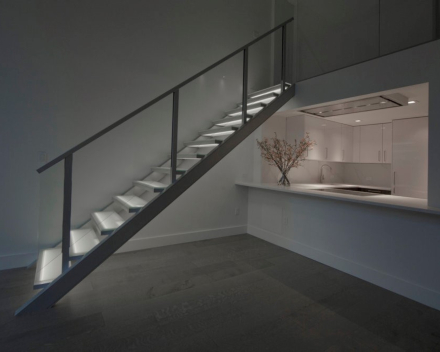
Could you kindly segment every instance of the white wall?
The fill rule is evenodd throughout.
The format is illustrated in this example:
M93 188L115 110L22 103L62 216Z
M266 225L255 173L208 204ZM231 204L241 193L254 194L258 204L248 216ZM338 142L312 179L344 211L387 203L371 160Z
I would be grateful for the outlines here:
M248 233L345 272L440 310L440 282L437 269L440 265L440 216L391 209L364 204L357 204L340 201L249 188L249 200Z
M271 28L271 0L168 1L164 2L105 0L71 2L24 0L12 1L0 0L0 44L1 48L0 113L2 124L0 131L1 159L0 192L2 196L0 230L0 268L27 265L36 252L39 211L39 178L35 170L45 162L39 160L39 152L44 151L50 160L175 85ZM73 226L86 221L90 213L106 206L113 196L128 189L133 180L146 175L152 167L165 160L169 151L171 100L167 99L148 112L134 119L74 156ZM223 116L241 98L241 57L237 57L197 80L181 93L181 122L179 128L179 143L197 136L197 131L210 127L210 121ZM154 235L180 231L198 231L246 224L246 210L238 216L225 211L227 199L242 206L245 195L231 186L231 177L240 173L234 169L244 147L223 162L226 170L212 170L210 174L217 182L202 182L187 192L185 206L187 212L197 214L201 210L195 204L208 185L217 192L217 197L204 198L205 208L214 211L212 216L200 215L200 226L194 214L190 222L187 213L175 209L170 212L174 221L184 215L187 222L171 228L164 213L154 224ZM272 77L270 66L270 49L260 46L250 50L249 90L264 88Z

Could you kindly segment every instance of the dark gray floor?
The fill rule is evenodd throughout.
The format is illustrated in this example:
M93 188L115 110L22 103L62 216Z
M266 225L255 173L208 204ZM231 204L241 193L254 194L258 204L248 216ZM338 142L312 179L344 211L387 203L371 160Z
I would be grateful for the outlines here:
M63 299L53 308L37 315L15 318L12 312L32 295L33 270L18 269L0 272L0 351L192 351L271 351L440 351L440 312L417 303L249 235L242 235L115 255Z

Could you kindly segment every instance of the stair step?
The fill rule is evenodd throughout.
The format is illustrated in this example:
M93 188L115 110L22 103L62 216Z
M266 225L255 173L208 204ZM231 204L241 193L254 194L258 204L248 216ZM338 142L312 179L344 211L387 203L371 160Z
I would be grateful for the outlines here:
M154 167L151 169L155 172L157 172L167 174L171 174L171 167ZM177 168L176 170L176 174L183 174L188 170L184 169L181 169Z
M125 222L119 215L119 214L113 211L109 211L107 212L98 212L92 213L92 218L99 231L102 235L109 235L120 226Z
M130 213L133 213L137 212L143 208L147 203L146 201L136 196L132 195L128 195L126 196L117 196L113 197L114 200L123 207Z
M213 128L209 130L202 131L201 130L200 135L205 136L215 136L228 135L233 134L237 129L238 131L238 127L232 126L226 126L228 127Z
M279 93L272 92L268 92L254 98L248 99L247 103L248 107L254 105L252 104L262 103L267 104L269 103L277 97L279 96ZM239 106L241 107L242 105L240 102Z
M217 140L211 139L213 140L194 141L185 143L185 146L188 147L194 147L198 148L203 147L215 147L222 143L222 141L221 140Z
M247 112L249 115L253 115L260 111L261 110L266 106L266 104L260 103L256 104L251 105L253 106L248 107ZM243 108L239 107L228 112L227 115L232 116L241 116L242 114L242 109Z
M269 93L273 93L280 94L281 92L281 84L278 84L271 87L265 88L265 89L254 92L248 95L248 99L253 99L259 97L260 97ZM287 83L285 84L286 88L287 88L291 86L291 84Z
M237 115L239 116L228 116L222 119L214 121L213 123L218 126L228 126L235 125L237 128L237 125L241 125L242 123L242 119L241 115ZM248 122L250 120L252 116L251 115L247 118Z
M207 154L191 153L181 153L176 155L178 160L189 159L203 159L206 155ZM171 158L171 154L169 154L170 159Z
M82 229L72 230L70 233L70 254L69 252L71 258L80 257L87 253L98 244L99 244L100 240L98 236L93 228L86 229Z
M159 193L157 192L162 192L162 191L169 186L165 184L155 181L136 181L134 182L135 186L138 186L152 192Z
M36 271L33 288L38 290L47 286L62 273L62 250L60 246L59 247L40 250L37 262Z

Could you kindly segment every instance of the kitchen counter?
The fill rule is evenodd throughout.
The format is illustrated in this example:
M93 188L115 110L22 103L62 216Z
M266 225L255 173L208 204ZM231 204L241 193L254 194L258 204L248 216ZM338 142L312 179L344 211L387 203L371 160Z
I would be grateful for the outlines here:
M357 203L376 205L378 206L418 212L430 214L440 215L440 209L438 208L429 207L426 199L421 199L380 194L376 194L369 196L363 196L347 194L332 193L320 191L318 189L341 187L364 187L374 189L390 190L390 188L372 187L368 186L345 184L292 184L288 187L284 186L280 186L274 183L236 182L236 185L280 192L297 194L345 201Z

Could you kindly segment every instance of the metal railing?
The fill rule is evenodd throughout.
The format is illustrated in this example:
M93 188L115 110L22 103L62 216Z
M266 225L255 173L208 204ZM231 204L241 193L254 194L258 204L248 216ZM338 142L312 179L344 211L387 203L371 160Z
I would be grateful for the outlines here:
M41 173L64 160L64 177L62 233L62 274L45 289L38 294L16 312L17 315L27 311L35 311L52 305L78 283L123 244L173 201L257 128L274 113L294 95L294 86L290 85L287 90L286 73L287 56L286 39L286 27L294 18L290 18L262 35L179 84L120 119L41 167L36 172ZM151 203L119 228L110 236L89 252L74 266L69 268L69 257L71 222L73 154L89 144L171 94L172 94L171 169L171 186ZM243 55L242 127L236 132L237 138L233 139L229 138L198 164L189 172L177 180L177 139L179 108L179 90L197 78L241 52ZM247 119L248 75L249 47L280 29L282 30L281 67L281 93L276 104L272 103L260 112L252 119ZM95 254L98 258L91 259L90 254ZM65 274L69 274L71 278L70 283ZM58 283L59 289L52 287ZM149 212L147 213L145 208L149 208Z

